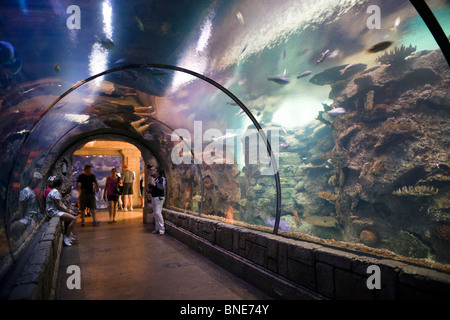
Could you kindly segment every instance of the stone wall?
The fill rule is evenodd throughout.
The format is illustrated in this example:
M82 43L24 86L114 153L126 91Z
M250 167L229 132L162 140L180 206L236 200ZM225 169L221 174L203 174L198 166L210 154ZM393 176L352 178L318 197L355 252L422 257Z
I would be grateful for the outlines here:
M57 217L51 219L48 223L42 226L46 228L41 237L18 279L9 296L9 300L45 300L54 298L57 281L57 277L61 251L62 247L62 225L59 218Z
M170 234L231 272L276 298L289 299L364 299L368 300L395 299L450 299L450 274L385 258L343 250L309 242L290 239L275 235L228 224L209 219L164 209L163 213L166 220L166 232ZM372 273L367 270L370 265L379 266L381 289L368 289L367 282Z

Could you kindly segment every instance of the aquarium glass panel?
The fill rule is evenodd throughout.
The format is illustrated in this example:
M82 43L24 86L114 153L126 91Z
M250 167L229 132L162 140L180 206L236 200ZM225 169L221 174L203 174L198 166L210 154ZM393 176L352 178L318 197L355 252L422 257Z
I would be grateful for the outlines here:
M5 0L0 3L0 236L1 274L6 270L12 253L19 255L45 218L40 192L46 188L48 177L54 173L63 174L64 154L103 134L137 145L143 156L143 168L152 164L164 167L167 182L166 208L297 239L396 257L429 265L450 263L450 223L449 92L450 78L449 65L428 28L410 1L370 0L335 0L147 1L102 1L79 4L81 23L62 1L25 1ZM446 34L450 33L450 7L447 1L426 1ZM67 202L72 202L73 172L68 172L64 192Z

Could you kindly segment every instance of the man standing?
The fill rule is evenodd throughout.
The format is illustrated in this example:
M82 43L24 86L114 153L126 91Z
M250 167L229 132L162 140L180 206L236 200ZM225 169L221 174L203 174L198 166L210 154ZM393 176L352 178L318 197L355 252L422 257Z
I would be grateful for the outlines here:
M135 179L135 173L132 171L128 170L128 167L125 163L122 167L123 190L123 194L124 204L123 202L124 211L128 211L127 207L128 201L130 205L130 211L133 211L133 190Z
M164 222L162 214L162 208L164 203L165 197L164 197L166 182L165 177L164 179L162 170L158 170L154 167L150 167L149 173L150 173L149 185L150 191L152 198L152 204L153 212L155 219L155 230L151 233L157 234L161 234L161 235L165 233Z
M94 174L92 172L92 165L85 165L83 173L78 176L76 183L77 190L79 191L79 196L82 224L83 227L85 224L85 214L86 208L89 208L91 214L93 218L93 225L96 226L100 223L95 218L96 202L95 193L99 191L99 185Z

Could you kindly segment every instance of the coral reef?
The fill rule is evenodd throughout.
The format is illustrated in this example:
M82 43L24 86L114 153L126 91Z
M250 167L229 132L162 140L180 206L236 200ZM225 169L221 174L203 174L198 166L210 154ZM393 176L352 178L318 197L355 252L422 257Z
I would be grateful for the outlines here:
M377 236L373 231L367 230L362 230L359 236L359 238L361 242L362 243L369 246L373 246L377 245L379 240Z
M393 195L402 196L430 196L438 194L438 190L431 186L405 186L401 188L392 192Z
M381 64L384 64L389 65L395 67L402 67L403 64L406 58L416 51L417 47L412 47L414 46L410 45L406 48L403 44L401 47L395 47L392 51L392 48L388 53L387 51L382 55L376 58L376 61Z
M429 51L419 55L413 55L406 59L416 49L411 46L396 49L379 59L384 64L357 74L347 80L346 87L333 100L332 108L343 107L347 112L345 116L333 118L330 127L333 131L334 141L333 153L343 155L341 163L332 162L334 171L329 177L329 182L320 190L327 190L331 185L339 196L335 202L336 217L341 225L345 239L363 243L361 238L369 235L362 230L371 230L378 238L378 242L366 242L366 244L384 248L402 255L446 263L450 262L448 243L443 241L445 228L437 229L441 224L448 225L450 218L450 176L450 155L442 150L448 150L450 126L449 112L450 100L449 95L450 75L447 71L448 66L440 51ZM331 154L323 155L331 158Z
M321 191L319 193L318 191L318 196L321 198L325 199L331 202L335 202L338 196L335 194L327 192Z

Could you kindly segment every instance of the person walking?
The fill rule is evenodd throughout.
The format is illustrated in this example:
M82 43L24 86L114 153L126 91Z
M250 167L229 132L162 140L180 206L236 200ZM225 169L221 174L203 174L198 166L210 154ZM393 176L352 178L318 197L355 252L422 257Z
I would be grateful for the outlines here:
M95 193L99 191L99 185L95 176L92 172L92 165L85 165L83 173L79 175L76 181L76 186L79 192L80 207L81 213L81 223L83 227L85 224L85 216L86 208L89 208L90 213L93 218L93 225L96 226L100 223L96 219L95 212L96 214L96 204Z
M163 235L165 232L164 224L164 220L162 214L162 208L164 204L165 196L166 179L164 178L162 170L158 170L154 167L151 167L149 171L150 175L149 184L150 191L152 199L152 204L153 212L155 219L155 230L151 233Z
M126 164L122 165L122 169L123 187L124 185L123 192L123 207L124 211L129 211L127 210L128 202L130 205L130 211L133 211L133 190L135 179L135 173L132 171L128 170L128 166Z
M110 223L114 223L116 222L115 218L117 209L117 204L119 196L117 192L117 188L119 185L121 179L117 176L117 171L114 167L111 171L111 176L107 177L106 180L103 196L103 199L108 201L108 204Z
M63 241L64 245L69 246L73 244L76 239L73 233L73 230L77 220L77 215L71 210L65 206L62 202L62 197L59 189L62 185L62 180L60 177L56 177L52 182L52 190L48 194L46 198L46 208L47 214L50 218L57 217L61 220L65 222L66 226L65 231L63 237Z

